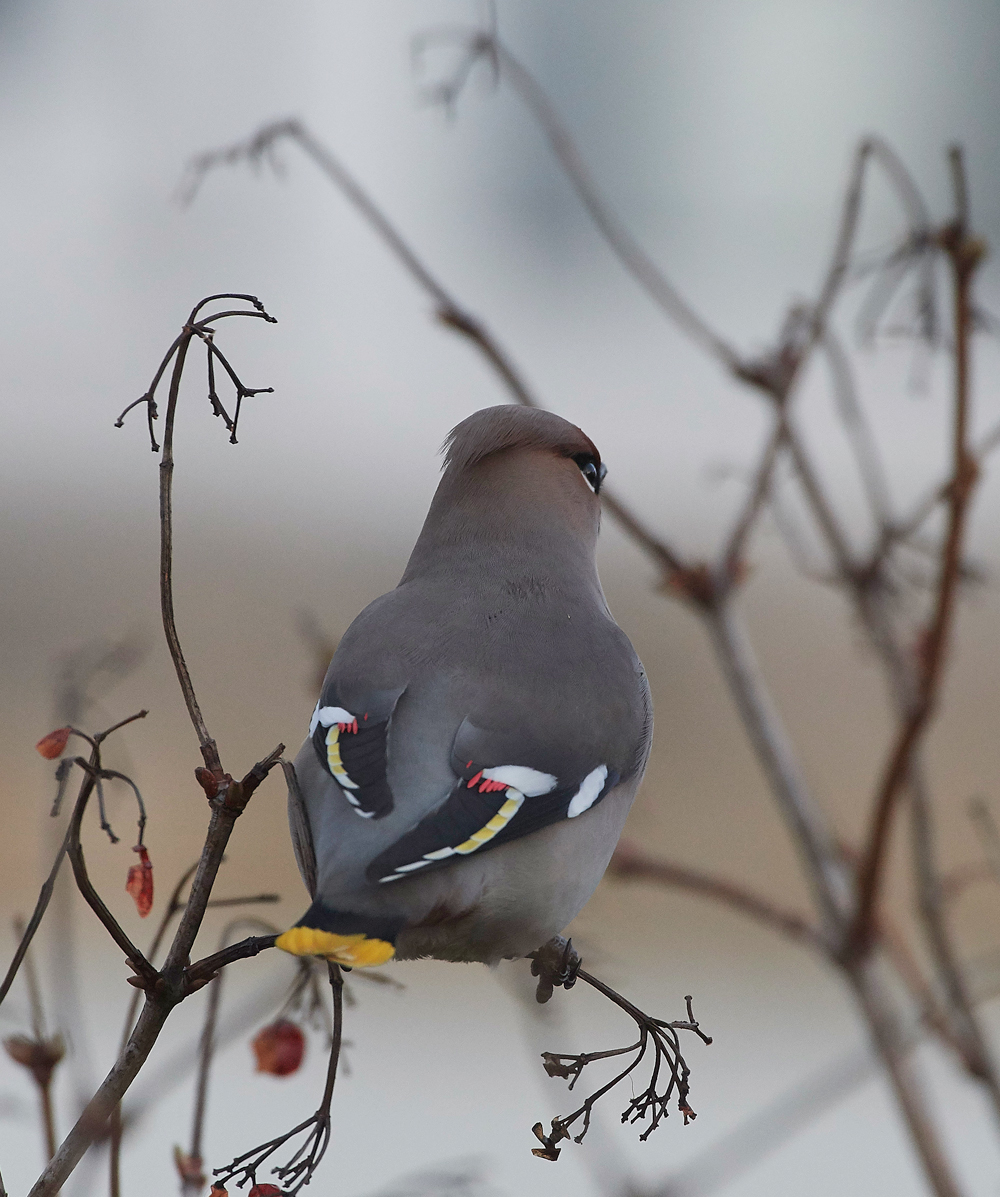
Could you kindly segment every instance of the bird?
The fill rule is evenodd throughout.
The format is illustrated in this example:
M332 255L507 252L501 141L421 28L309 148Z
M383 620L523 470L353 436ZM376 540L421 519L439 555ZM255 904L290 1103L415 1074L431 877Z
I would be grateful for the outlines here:
M614 621L598 578L596 553L605 465L595 444L577 426L547 410L503 405L478 410L456 426L445 440L443 473L400 583L358 614L336 647L301 749L289 769L289 814L298 864L315 901L300 920L275 940L278 947L299 956L318 956L350 968L421 957L488 964L525 956L557 937L588 900L606 869L645 769L652 735L652 705L646 674L627 636Z

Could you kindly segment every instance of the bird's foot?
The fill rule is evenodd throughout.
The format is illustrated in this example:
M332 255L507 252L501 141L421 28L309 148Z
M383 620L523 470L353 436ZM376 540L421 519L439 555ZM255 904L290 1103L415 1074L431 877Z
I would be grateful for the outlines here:
M571 940L561 936L555 936L540 948L530 954L532 975L539 978L536 994L536 1001L544 1005L551 997L555 986L561 986L569 990L575 983L583 961L573 946Z

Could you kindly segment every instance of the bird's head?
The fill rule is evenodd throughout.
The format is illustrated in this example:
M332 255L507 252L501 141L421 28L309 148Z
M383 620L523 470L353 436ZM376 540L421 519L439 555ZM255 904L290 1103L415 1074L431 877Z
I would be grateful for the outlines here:
M450 431L444 445L444 469L446 476L471 478L481 465L489 463L489 473L501 481L505 475L522 474L526 464L528 473L571 479L578 494L584 495L576 480L582 478L592 495L598 494L607 471L596 446L582 430L556 414L544 410L512 405L501 405L476 411Z
M455 568L459 561L478 563L485 569L506 560L507 569L527 574L547 570L594 573L593 560L600 520L599 494L606 470L596 446L578 427L550 412L506 404L477 411L455 427L445 441L443 475L404 578L426 569Z

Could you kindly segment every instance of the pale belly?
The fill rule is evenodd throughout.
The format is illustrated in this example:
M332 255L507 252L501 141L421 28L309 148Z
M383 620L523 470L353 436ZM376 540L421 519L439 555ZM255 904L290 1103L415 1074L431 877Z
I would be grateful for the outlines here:
M501 959L523 957L560 932L575 918L597 887L617 843L638 783L638 778L614 789L593 809L574 819L567 819L529 835L407 883L412 892L393 896L404 900L417 925L406 928L398 936L396 958L430 957L450 961L479 961L493 965Z

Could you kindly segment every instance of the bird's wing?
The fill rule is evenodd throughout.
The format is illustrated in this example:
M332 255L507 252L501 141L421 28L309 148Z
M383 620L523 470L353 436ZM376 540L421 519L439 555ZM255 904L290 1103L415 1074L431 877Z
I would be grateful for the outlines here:
M328 680L314 711L310 724L309 735L322 765L337 783L344 795L359 815L365 818L380 819L394 809L393 795L387 779L387 742L390 720L403 689L374 691L366 695L363 702L347 705L342 701L334 680Z
M452 765L457 781L444 801L373 859L365 871L369 882L384 884L448 864L456 859L497 846L567 818L575 818L597 803L619 781L619 773L607 762L571 760L563 753L548 753L527 742L519 754L509 735L492 733L477 727L467 717L457 731L452 752Z

